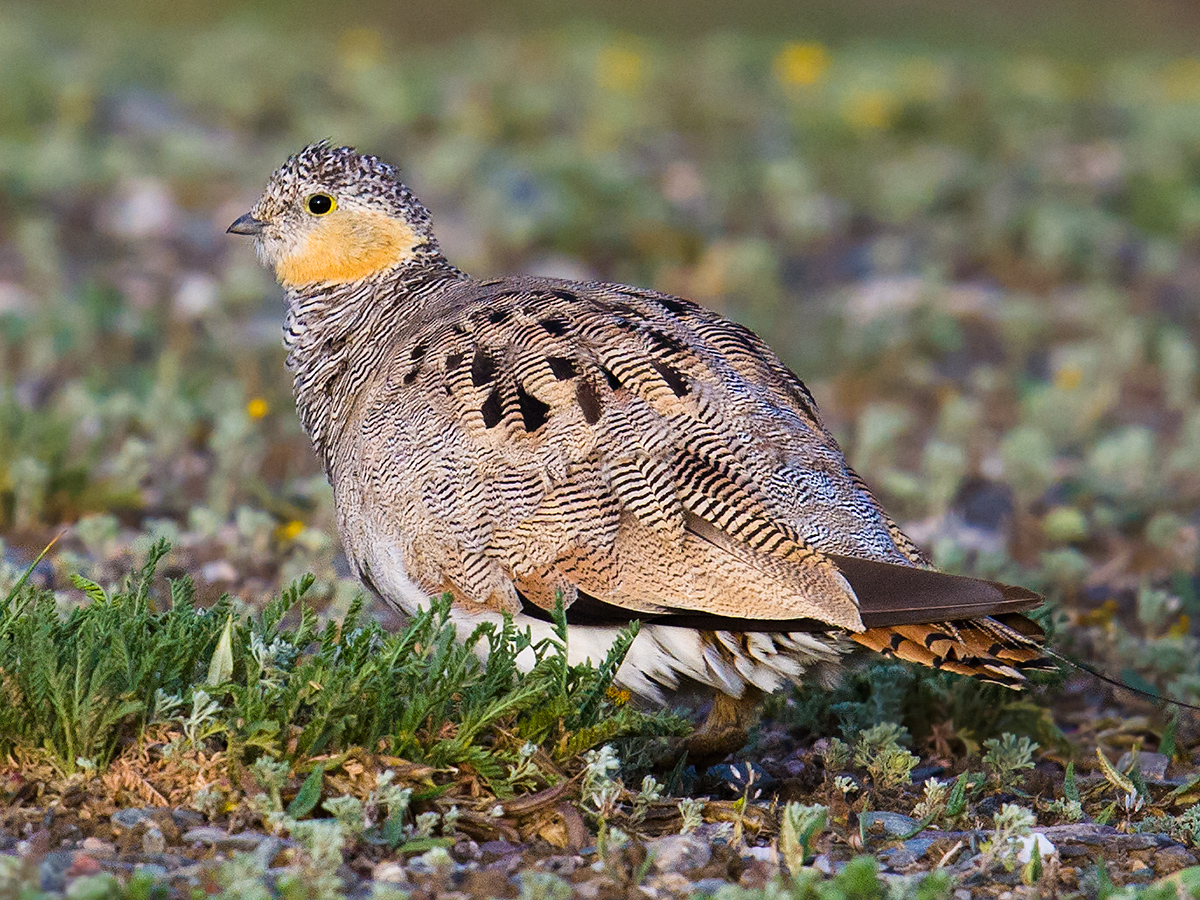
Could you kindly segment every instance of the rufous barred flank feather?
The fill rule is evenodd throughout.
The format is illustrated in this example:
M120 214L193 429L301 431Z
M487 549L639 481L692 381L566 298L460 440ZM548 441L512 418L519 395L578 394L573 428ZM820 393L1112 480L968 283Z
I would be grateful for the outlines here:
M853 643L911 662L1017 686L1028 669L1043 667L1041 630L1018 613L1041 602L1025 589L937 572L875 500L824 426L810 391L756 334L686 299L617 284L522 276L477 281L450 265L439 248L428 213L385 162L320 142L291 157L273 176L259 202L229 230L250 235L287 290L286 340L298 411L334 488L341 538L362 579L377 595L407 611L448 590L461 628L507 614L541 632L559 594L567 607L572 657L598 660L623 624L637 618L643 627L617 677L620 685L656 701L686 681L710 686L735 699L809 677L828 678Z

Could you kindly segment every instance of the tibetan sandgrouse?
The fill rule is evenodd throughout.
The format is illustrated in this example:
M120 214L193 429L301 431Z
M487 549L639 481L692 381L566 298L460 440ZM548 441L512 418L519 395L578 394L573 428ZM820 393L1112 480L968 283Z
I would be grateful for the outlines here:
M567 608L572 660L600 660L623 624L640 619L641 631L618 674L618 684L655 701L687 682L716 689L709 731L741 729L750 700L789 681L828 677L853 643L915 663L1017 686L1025 670L1042 666L1040 629L1017 612L1039 605L1039 596L1021 588L939 573L887 515L825 429L810 391L756 334L688 300L626 285L519 276L476 281L442 255L427 211L386 162L321 141L297 153L274 173L261 199L228 230L253 237L288 294L285 337L299 415L333 485L341 539L364 584L385 600L410 613L436 593L451 592L459 632L506 614L543 635L558 594Z

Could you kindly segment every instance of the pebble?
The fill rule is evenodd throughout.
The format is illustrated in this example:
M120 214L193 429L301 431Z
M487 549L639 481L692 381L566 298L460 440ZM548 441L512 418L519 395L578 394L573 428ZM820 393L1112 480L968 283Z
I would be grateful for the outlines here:
M1162 783L1166 781L1166 772L1171 759L1167 756L1160 753L1139 752L1136 757L1139 772L1145 780L1154 783ZM1135 756L1130 752L1125 752L1120 758L1116 767L1118 771L1127 771L1133 767Z
M1175 845L1163 849L1157 852L1153 858L1155 873L1160 878L1174 873L1180 870L1197 864L1197 857L1180 845Z
M676 872L664 872L664 873L650 877L643 886L643 890L645 890L653 896L662 897L678 897L691 896L694 891L694 886L686 876Z
M142 848L144 853L152 856L162 854L166 848L166 840L162 832L159 828L151 826L144 833L142 839Z
M646 850L651 859L651 865L656 872L687 872L707 865L711 858L711 848L708 842L693 835L676 834L658 838L646 842Z
M110 820L114 825L126 830L135 828L143 822L151 820L155 814L159 812L159 808L153 807L129 808L116 811L111 815Z
M541 870L562 876L568 876L585 864L583 857L578 855L562 855L547 858L538 862L535 866Z
M372 879L377 882L386 882L392 884L406 884L408 880L403 865L395 861L383 861L375 866L372 873Z
M1025 865L1031 861L1035 852L1041 859L1051 859L1057 854L1057 848L1043 833L1035 832L1027 836L1019 838L1020 846L1017 857L1019 863Z
M197 843L208 844L223 850L242 851L253 851L269 838L266 834L251 832L242 832L232 835L220 828L212 826L205 826L190 829L182 835L182 839L186 844Z
M880 829L886 834L893 837L898 837L910 834L918 825L918 821L908 816L896 813L883 811L869 811L861 814L859 818L860 825L864 831Z
M39 865L39 877L41 889L48 892L59 892L63 890L66 884L68 873L74 865L75 861L76 851L66 850L48 852Z
M777 854L774 848L769 846L753 846L745 849L743 853L743 859L755 860L762 862L772 863L776 862Z
M110 859L115 857L117 852L116 846L110 842L94 837L86 837L81 844L81 849L93 857L99 859Z

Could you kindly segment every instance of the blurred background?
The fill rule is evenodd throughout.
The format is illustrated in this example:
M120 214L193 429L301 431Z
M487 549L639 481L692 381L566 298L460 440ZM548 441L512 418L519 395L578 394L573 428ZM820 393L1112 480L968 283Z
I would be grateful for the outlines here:
M288 154L323 136L389 158L431 209L450 258L477 276L522 271L625 281L691 296L757 329L810 385L849 457L900 521L946 568L1025 583L1050 595L1059 641L1135 682L1199 697L1200 533L1200 10L1188 0L719 2L692 2L356 4L351 11L307 0L266 3L0 3L0 538L8 583L63 528L66 532L34 577L76 603L68 572L112 580L159 535L173 539L172 574L189 573L208 600L227 590L254 604L306 570L319 576L311 600L336 614L358 590L338 553L329 491L295 416L280 343L283 297L246 242L223 233Z

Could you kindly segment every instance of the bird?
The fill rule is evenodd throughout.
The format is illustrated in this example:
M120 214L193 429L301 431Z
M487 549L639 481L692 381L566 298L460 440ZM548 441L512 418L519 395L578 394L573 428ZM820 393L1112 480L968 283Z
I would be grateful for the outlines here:
M273 270L287 297L284 338L297 412L332 485L339 534L352 567L368 590L409 615L443 592L452 595L451 620L462 636L483 622L510 619L536 637L549 635L556 602L566 610L569 661L600 661L621 631L635 621L641 626L615 677L615 684L650 703L665 703L689 686L713 697L696 746L723 748L744 739L761 697L790 683L832 684L853 648L1019 688L1030 671L1047 667L1041 627L1022 613L1042 604L1040 595L1020 587L939 572L881 506L830 434L809 389L756 333L688 299L628 285L521 275L476 280L453 265L441 250L430 215L389 162L320 140L292 155L272 175L259 200L227 230L253 237L260 260Z

